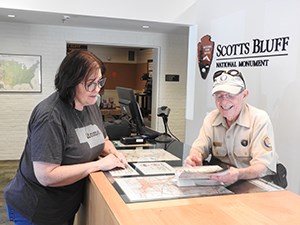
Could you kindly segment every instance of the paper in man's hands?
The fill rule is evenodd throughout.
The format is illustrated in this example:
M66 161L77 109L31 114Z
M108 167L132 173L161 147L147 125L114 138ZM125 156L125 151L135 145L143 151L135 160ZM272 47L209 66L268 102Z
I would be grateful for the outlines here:
M224 175L228 173L228 171L217 165L205 165L207 166L186 167L179 167L175 168L175 174L176 182L177 186L195 186L220 185L224 185L223 183L218 181L212 180L210 178L211 175Z

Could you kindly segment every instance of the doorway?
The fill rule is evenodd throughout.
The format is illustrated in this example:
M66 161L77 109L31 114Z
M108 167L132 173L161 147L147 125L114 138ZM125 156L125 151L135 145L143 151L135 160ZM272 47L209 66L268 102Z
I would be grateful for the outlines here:
M151 127L152 129L156 129L156 116L154 116L156 111L157 93L157 80L156 76L157 72L157 61L158 49L147 47L105 45L97 44L85 44L67 43L67 51L74 49L86 49L92 52L100 58L105 63L107 80L102 95L102 105L105 109L105 119L109 120L117 118L121 111L115 109L119 106L118 101L118 97L115 87L120 86L130 88L134 90L144 118L145 125Z

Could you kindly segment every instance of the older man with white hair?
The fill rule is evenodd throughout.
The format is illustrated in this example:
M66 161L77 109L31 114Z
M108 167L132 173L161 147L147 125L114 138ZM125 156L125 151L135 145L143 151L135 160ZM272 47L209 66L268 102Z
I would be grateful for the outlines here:
M185 166L198 166L202 165L204 160L210 156L217 161L228 166L228 173L220 175L212 175L211 179L219 181L229 185L239 180L251 179L276 174L276 167L278 159L275 149L273 128L270 118L266 112L250 105L246 101L248 92L242 73L237 70L231 70L227 71L217 71L213 77L213 85L212 94L215 99L216 109L209 113L205 118L198 137L194 142L188 156L185 161Z

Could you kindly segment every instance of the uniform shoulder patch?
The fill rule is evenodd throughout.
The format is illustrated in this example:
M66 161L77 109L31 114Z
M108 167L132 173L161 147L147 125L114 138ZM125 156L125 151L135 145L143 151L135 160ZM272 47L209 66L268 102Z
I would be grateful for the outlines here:
M272 151L272 145L269 137L268 136L264 136L261 141L261 143L263 147L266 151Z

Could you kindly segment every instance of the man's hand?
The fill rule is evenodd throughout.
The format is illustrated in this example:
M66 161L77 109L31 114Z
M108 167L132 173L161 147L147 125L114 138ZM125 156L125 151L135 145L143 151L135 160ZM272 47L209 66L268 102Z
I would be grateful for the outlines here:
M230 167L224 174L220 175L212 175L211 174L210 179L218 181L224 183L225 185L229 185L234 183L239 180L239 169L238 169L234 167Z
M203 163L202 162L203 160L202 155L199 151L195 149L191 149L189 156L187 157L184 163L184 166L202 166Z
M257 178L262 176L266 173L267 169L267 168L264 164L258 163L259 164L252 165L248 167L244 168L240 168L230 167L224 175L213 175L209 178L215 180L222 182L227 185L233 184L234 183L239 180L244 180Z

